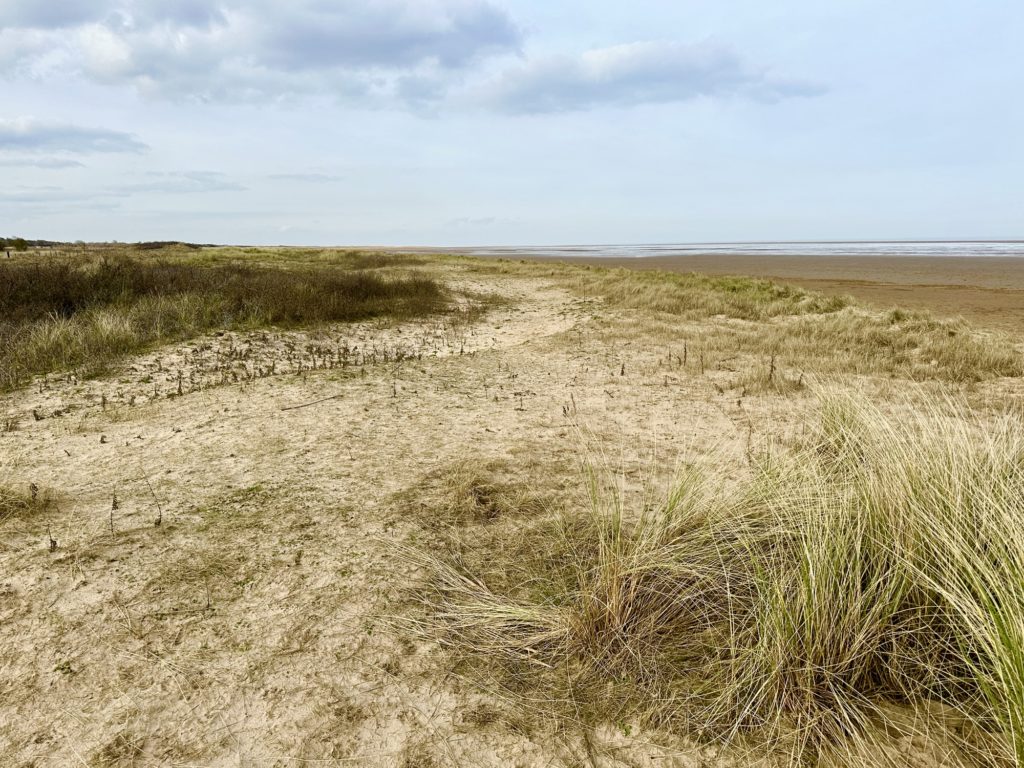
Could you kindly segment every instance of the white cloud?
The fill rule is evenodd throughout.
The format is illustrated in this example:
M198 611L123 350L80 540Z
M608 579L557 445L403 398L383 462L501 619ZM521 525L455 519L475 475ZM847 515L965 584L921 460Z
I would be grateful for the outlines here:
M810 84L780 79L745 63L740 56L725 46L648 40L572 54L527 57L517 65L512 60L523 48L522 30L494 0L295 0L287 4L269 0L98 0L69 3L62 17L63 4L16 1L0 10L0 73L40 80L79 77L104 84L127 86L150 97L207 102L262 102L322 94L365 106L397 106L427 112L448 103L483 105L511 113L548 113L584 110L607 105L620 106L684 101L702 97L737 97L769 101L817 92Z
M242 191L247 188L232 180L222 173L205 171L187 171L185 172L151 172L146 174L147 181L124 184L110 189L110 193L117 195L154 192L172 194L186 194L221 191Z
M112 29L99 24L91 24L80 29L76 37L84 70L97 79L108 80L125 76L131 73L133 66L133 51L127 40Z
M163 97L237 101L285 97L298 93L333 93L342 97L401 99L400 88L410 76L456 83L467 68L485 58L519 50L520 30L506 13L490 0L300 0L286 4L264 0L229 0L212 6L198 1L101 0L87 7L76 5L64 19L55 7L42 14L33 3L20 2L0 12L0 52L0 73L66 76L74 74L103 83L127 84L144 93Z
M728 48L710 43L691 45L661 41L644 41L587 51L580 56L554 56L536 59L505 72L488 85L481 98L502 110L515 113L539 113L583 110L606 105L617 106L685 101L701 97L735 96L769 101L791 96L812 94L820 90L814 85L778 79L746 66L738 55Z
M104 153L127 153L144 151L148 147L131 134L108 129L82 127L71 124L41 121L30 118L0 119L0 151L43 152L63 152L75 154Z
M22 158L4 159L0 159L0 167L14 168L19 167L28 167L42 169L57 169L78 168L85 167L84 164L78 161L64 158L46 157L20 157Z

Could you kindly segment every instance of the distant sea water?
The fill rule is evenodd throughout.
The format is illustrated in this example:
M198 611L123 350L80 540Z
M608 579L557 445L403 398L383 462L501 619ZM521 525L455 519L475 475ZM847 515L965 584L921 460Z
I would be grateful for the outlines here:
M483 256L542 256L560 258L630 258L713 255L770 256L840 256L847 257L870 256L913 257L1024 257L1024 241L920 241L776 242L660 244L636 245L539 246L523 247L480 247L459 249L469 254Z

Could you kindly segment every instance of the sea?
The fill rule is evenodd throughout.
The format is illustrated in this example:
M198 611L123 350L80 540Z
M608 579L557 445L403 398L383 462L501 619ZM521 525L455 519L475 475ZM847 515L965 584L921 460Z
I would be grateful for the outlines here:
M831 256L854 257L868 256L907 257L1024 257L1024 240L1001 241L853 241L698 243L675 244L530 246L504 247L478 247L458 249L471 255L504 257L537 256L567 258L606 257L613 258L722 255L765 256Z

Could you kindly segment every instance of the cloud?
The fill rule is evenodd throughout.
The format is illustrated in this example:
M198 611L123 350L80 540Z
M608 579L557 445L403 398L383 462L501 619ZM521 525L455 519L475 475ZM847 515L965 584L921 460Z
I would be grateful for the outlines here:
M32 167L42 169L61 169L85 167L83 163L74 160L50 157L33 158L29 157L6 159L0 159L0 167Z
M523 32L496 0L235 0L75 0L43 3L32 0L10 0L0 8L0 74L42 81L75 77L103 84L131 87L147 97L206 102L268 102L323 95L367 107L398 107L429 113L444 105L481 106L515 114L561 113L602 107L685 101L700 98L740 98L769 101L821 92L815 85L782 79L749 65L730 48L708 42L692 45L668 41L642 41L571 54L522 58Z
M7 205L29 206L46 205L84 205L100 203L110 198L124 197L124 195L105 190L81 192L69 190L54 186L19 186L13 188L0 190L0 201ZM108 201L106 204L113 204Z
M305 13L288 13L258 34L264 46L263 60L271 67L286 70L301 70L340 67L367 67L410 68L425 62L435 62L446 69L463 67L482 56L517 48L519 44L519 31L506 13L490 3L477 0L383 0L376 2L342 2L330 7L307 4Z
M72 74L102 83L128 85L145 94L159 97L235 101L283 98L302 93L334 93L337 97L381 102L402 100L402 88L411 77L423 82L456 83L471 66L490 56L518 52L522 33L505 11L489 0L300 0L285 4L270 0L229 0L216 4L191 0L96 0L86 5L74 1L65 17L60 3L16 2L0 12L0 73L65 78Z
M0 28L8 27L58 29L100 19L108 12L103 3L92 0L66 0L43 2L36 0L6 0L0 7Z
M45 152L62 152L76 154L101 153L132 153L145 151L148 147L131 134L107 129L82 127L70 124L39 121L31 118L0 119L0 151Z
M268 179L279 181L292 181L323 184L324 183L333 183L342 180L340 176L318 173L284 173L268 175Z
M247 189L222 173L206 171L186 171L182 172L149 172L144 175L145 181L90 187L84 190L71 190L52 185L18 186L0 190L0 202L6 205L31 206L53 204L84 206L118 206L118 200L155 194L190 195L199 193L223 191L242 191Z
M537 59L505 72L488 85L482 100L503 111L514 113L547 113L585 110L603 106L631 106L640 104L678 102L705 97L737 97L768 101L820 93L820 88L810 84L776 79L763 72L748 68L737 54L725 47L710 43L687 45L675 42L645 41L591 50L577 56L554 56Z
M223 173L201 171L167 173L163 172L152 172L145 174L149 181L126 184L111 188L110 193L120 195L154 192L174 194L186 194L221 191L242 191L247 188L231 180Z
M0 8L0 28L49 29L69 29L83 24L99 23L122 28L169 23L182 26L204 27L226 19L221 4L200 0L52 0L43 3L39 0L6 0Z

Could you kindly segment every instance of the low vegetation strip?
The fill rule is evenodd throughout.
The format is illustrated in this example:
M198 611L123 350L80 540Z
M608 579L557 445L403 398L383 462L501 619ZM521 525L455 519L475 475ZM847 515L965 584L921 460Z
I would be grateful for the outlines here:
M535 711L544 702L552 714L593 723L637 723L723 741L753 741L773 745L794 765L819 757L827 764L905 765L905 745L921 738L943 754L939 765L1024 765L1024 425L1018 415L984 421L953 401L893 415L847 397L826 396L816 428L791 454L762 457L738 489L729 490L696 471L686 474L660 504L631 507L612 485L591 477L590 508L562 511L517 526L526 532L480 526L478 547L459 547L466 534L454 532L449 555L438 545L408 555L432 575L424 596L431 628L483 678L480 683Z
M682 274L656 271L640 272L623 269L599 269L584 279L584 288L589 292L603 295L611 305L670 313L689 319L700 319L718 315L747 320L763 320L777 316L833 313L851 305L852 300L845 297L833 297L764 279L734 276L714 276L699 274Z
M434 279L418 276L399 277L329 266L297 269L139 261L124 257L83 263L58 262L0 265L0 390L20 387L33 375L74 368L94 374L121 357L157 343L181 339L213 329L245 329L266 326L293 326L361 320L382 316L403 318L420 316L439 311L447 305L445 288Z
M725 347L750 353L777 355L781 363L792 369L822 373L850 373L891 376L919 380L942 380L954 382L970 382L999 377L1018 377L1024 375L1024 356L1006 338L996 334L983 336L962 320L937 318L925 312L910 312L894 309L884 314L851 307L827 315L781 318L773 322L723 329L721 342Z
M933 379L962 382L1024 375L1024 356L1008 339L995 333L984 337L962 320L937 318L927 312L896 309L883 313L854 304L850 298L830 296L757 278L597 269L585 271L576 289L602 296L610 305L693 321L723 320L701 328L701 336L721 354L741 353L777 357L779 365L804 373L837 373L880 374L918 380Z

